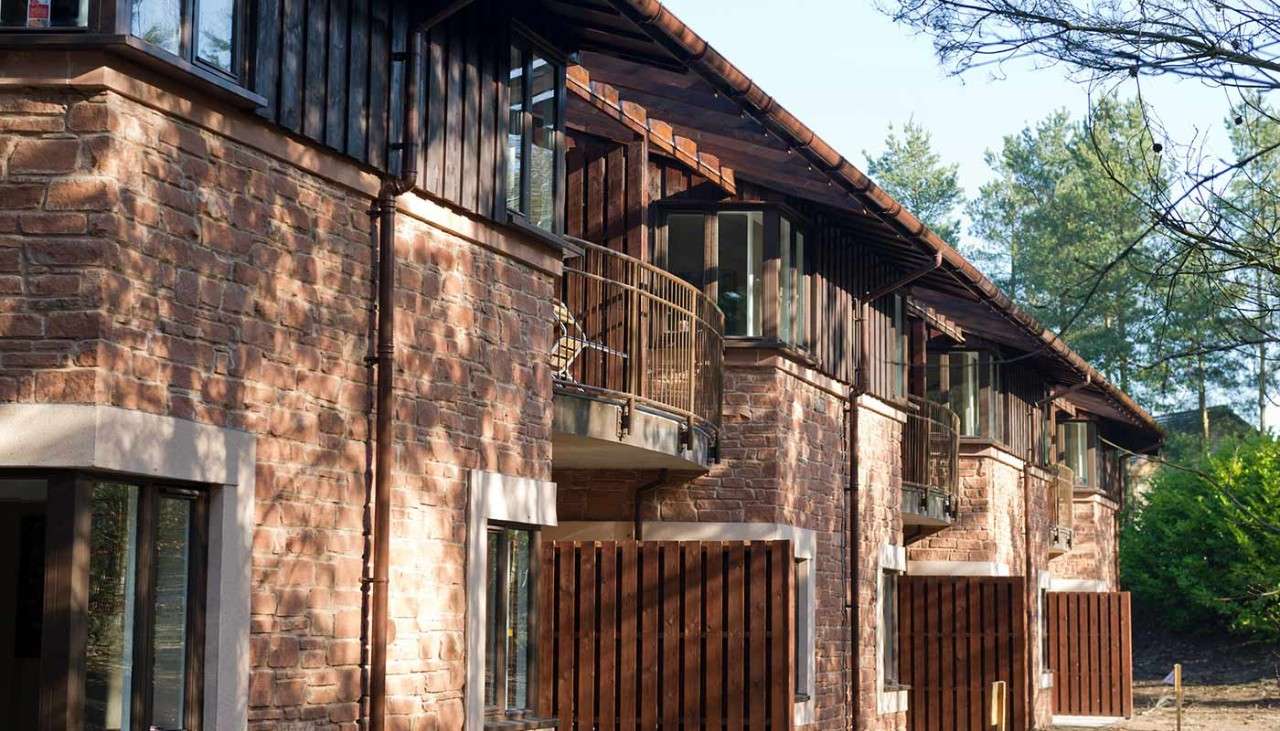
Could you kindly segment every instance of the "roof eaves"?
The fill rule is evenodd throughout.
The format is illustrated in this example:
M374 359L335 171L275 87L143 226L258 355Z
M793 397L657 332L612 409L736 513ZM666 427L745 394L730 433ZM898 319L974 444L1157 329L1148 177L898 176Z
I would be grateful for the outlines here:
M805 155L829 177L856 195L903 233L929 249L942 255L944 262L984 299L1084 378L1088 378L1142 426L1160 434L1164 432L1154 419L1126 393L1117 387L1032 316L1017 305L988 278L861 171L761 89L747 76L656 0L611 0L616 6L705 80L748 109L759 122Z

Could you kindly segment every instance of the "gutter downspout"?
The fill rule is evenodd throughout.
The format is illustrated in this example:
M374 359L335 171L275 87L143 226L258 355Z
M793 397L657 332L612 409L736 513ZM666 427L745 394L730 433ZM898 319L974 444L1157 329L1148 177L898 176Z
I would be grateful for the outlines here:
M870 303L901 289L941 267L944 258L937 252L930 264L907 274L898 280L871 291L854 302L858 319L857 330L859 342L856 382L850 389L846 408L849 438L849 477L846 492L846 513L850 522L848 554L849 589L846 602L850 621L850 729L857 728L859 724L861 673L860 650L861 608L857 595L860 579L860 544L859 461L858 455L859 425L857 402L859 396L868 392L869 384L865 357L868 351L867 310Z
M406 53L393 59L408 63L402 142L391 147L400 151L400 174L383 178L377 200L370 213L378 219L377 364L375 443L374 515L373 522L374 541L372 574L368 580L372 588L368 694L369 704L367 727L372 731L382 731L385 727L390 554L391 496L393 484L394 450L395 305L396 263L395 254L397 198L417 184L421 130L419 81L423 59L426 32L470 4L471 0L454 0L409 31Z

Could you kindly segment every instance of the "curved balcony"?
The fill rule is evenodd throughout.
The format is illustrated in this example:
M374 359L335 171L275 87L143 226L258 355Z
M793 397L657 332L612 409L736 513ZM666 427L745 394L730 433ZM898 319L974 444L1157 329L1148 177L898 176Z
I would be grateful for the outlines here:
M959 419L946 405L911 395L908 400L902 443L902 521L910 539L916 539L950 525L955 515L959 470Z
M583 253L565 259L557 312L558 336L551 358L556 394L554 461L556 468L646 468L705 469L715 457L721 421L723 341L723 313L703 292L662 269L588 241L573 240Z

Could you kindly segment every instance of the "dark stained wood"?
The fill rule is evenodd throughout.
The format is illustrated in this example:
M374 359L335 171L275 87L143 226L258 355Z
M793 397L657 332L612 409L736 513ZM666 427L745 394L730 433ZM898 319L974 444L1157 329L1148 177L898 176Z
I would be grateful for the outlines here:
M430 31L428 41L426 78L427 82L427 105L425 121L424 162L423 186L428 193L438 196L443 195L445 147L445 114L447 106L447 71L448 37L444 28L436 27Z
M553 678L555 705L554 712L556 717L570 719L574 717L575 694L574 693L577 663L577 644L575 640L575 619L578 605L576 594L577 554L575 545L571 543L548 542L548 547L554 550L557 557L557 586L556 597L557 617L556 621L557 635L553 644L556 648L555 671Z
M637 544L633 541L624 541L619 544L620 560L620 597L621 611L619 629L620 650L618 668L618 700L619 728L623 731L637 731L639 722L638 701L642 672L634 672L635 668L640 668L638 646L641 639L638 629L640 625L638 597L642 595L638 565Z
M724 654L725 639L724 600L725 561L727 554L724 544L709 541L706 545L705 587L705 673L706 677L705 696L705 726L709 729L721 729L723 721L726 700Z
M686 728L699 728L701 723L702 675L706 669L703 665L702 630L702 593L703 587L702 564L702 544L695 542L688 542L681 545L683 572L682 602L683 618L681 637L683 658L681 671L682 721Z
M659 675L661 714L663 729L672 729L678 727L681 711L680 701L681 683L680 670L682 661L680 643L681 597L681 572L680 547L678 543L665 541L660 544L662 565L662 592L660 617L662 637Z
M326 88L328 40L328 0L306 0L306 45L303 84L304 102L302 133L311 139L324 140L324 126L327 106L325 102Z
M344 148L346 136L347 79L349 59L347 54L348 44L350 0L330 0L328 16L328 30L327 41L329 45L327 75L326 103L324 127L325 132L324 139L326 145L339 151Z
M277 115L277 122L289 130L297 132L302 129L303 83L305 31L304 13L306 0L281 0L283 7L280 71L279 108Z
M1050 664L1055 674L1054 713L1062 715L1086 715L1128 718L1132 713L1131 607L1128 592L1103 593L1050 592L1047 596L1048 621L1053 634L1050 638Z
M598 569L599 582L598 643L597 687L598 691L597 728L601 731L615 731L617 727L617 698L619 686L617 641L619 620L619 592L621 588L617 567L618 543L611 541L601 542Z
M597 679L595 668L597 631L596 624L596 604L598 600L598 590L596 568L597 544L586 542L579 547L578 599L578 615L577 698L575 712L577 727L581 729L591 729L595 716L595 687Z
M638 544L642 567L641 574L643 585L641 599L641 651L639 660L640 704L640 728L645 730L654 729L660 717L659 679L662 642L659 623L660 597L662 582L659 562L661 545L651 542Z
M480 78L481 64L480 56L483 38L480 19L473 15L468 17L462 28L465 34L463 59L462 135L461 192L459 202L464 209L474 211L479 210L478 193L480 151L480 100L482 91Z
M366 160L368 125L369 127L367 100L370 34L369 15L372 0L349 0L349 11L350 21L348 43L348 62L345 149L347 155L360 160Z
M369 89L368 114L369 118L367 156L368 163L377 168L386 169L388 147L388 122L390 110L390 76L391 66L390 51L391 47L390 38L391 24L388 4L374 0L370 14L369 75Z
M448 53L444 61L445 99L443 188L441 194L445 199L460 204L461 192L462 156L464 124L464 68L466 48L465 37L456 32L458 25L464 18L455 18L449 22L450 40Z
M913 730L955 729L961 731L986 731L992 681L1001 680L1008 682L1010 729L1026 729L1027 718L1022 695L1026 680L1019 672L1026 660L1026 642L1020 638L1024 581L1019 577L926 577L904 576L899 579L903 662L901 681L911 687L906 727Z
M280 57L281 0L259 0L255 5L255 38L252 86L266 101L266 106L258 110L259 115L269 116L278 109Z
M558 576L556 572L557 550L547 541L542 541L534 558L540 563L539 582L536 587L538 594L538 630L534 637L541 671L536 677L535 711L542 717L554 717L556 711L553 693L556 684L548 680L556 677L557 670L556 665L557 654L553 642L558 633L557 618Z

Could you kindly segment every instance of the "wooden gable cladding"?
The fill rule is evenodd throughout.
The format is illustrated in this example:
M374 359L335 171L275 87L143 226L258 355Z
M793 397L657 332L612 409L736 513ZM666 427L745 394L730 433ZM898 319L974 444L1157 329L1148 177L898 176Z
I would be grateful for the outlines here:
M638 140L627 145L582 133L569 135L569 145L566 154L566 232L570 235L601 245L639 259L647 260L646 166L644 141Z
M397 173L404 111L406 64L393 56L406 50L411 24L420 19L421 8L405 0L259 0L255 5L252 89L268 100L258 113L292 132L383 172ZM503 0L480 0L429 32L423 66L423 127L419 187L427 193L474 213L505 220L505 196L502 186L505 150L506 94L509 30L494 20L511 14Z

